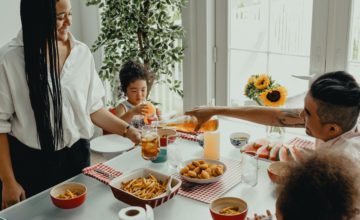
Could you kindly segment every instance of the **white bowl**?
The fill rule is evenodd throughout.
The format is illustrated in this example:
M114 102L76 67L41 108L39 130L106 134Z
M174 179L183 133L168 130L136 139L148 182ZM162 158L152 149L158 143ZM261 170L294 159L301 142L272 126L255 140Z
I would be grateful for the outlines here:
M231 144L237 148L239 148L247 144L250 138L250 135L248 133L244 132L235 132L230 135L230 140Z
M226 165L222 162L217 160L203 159L190 159L192 160L188 160L184 162L183 161L184 167L193 162L194 161L202 160L209 164L219 164L223 166L224 167L223 174L218 176L207 179L203 179L195 178L188 177L180 174L183 179L189 182L195 183L202 184L212 183L217 181L220 180L225 173L227 169ZM179 169L181 170L183 167Z

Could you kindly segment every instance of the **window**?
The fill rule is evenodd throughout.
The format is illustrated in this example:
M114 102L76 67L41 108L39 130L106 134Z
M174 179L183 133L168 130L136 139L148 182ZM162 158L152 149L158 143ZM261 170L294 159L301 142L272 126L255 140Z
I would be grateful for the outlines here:
M247 99L243 94L243 90L249 76L254 74L267 73L271 75L276 81L287 88L289 96L293 96L301 93L305 91L307 87L307 81L294 79L291 74L300 75L309 74L311 38L312 18L313 0L232 0L230 9L229 50L229 96L231 104L242 103ZM293 81L290 88L289 81Z
M353 0L352 12L351 21L350 31L349 44L349 53L348 57L347 66L348 71L354 75L357 79L359 83L360 81L360 0Z
M220 2L224 7L217 3L215 24L217 29L216 38L216 48L225 58L216 62L216 103L222 105L241 105L248 100L243 94L244 87L249 76L253 74L268 73L278 82L287 88L289 97L294 97L305 92L308 87L308 81L295 78L291 75L308 75L346 69L360 79L360 4L360 0L325 0L319 1L315 0L229 0Z

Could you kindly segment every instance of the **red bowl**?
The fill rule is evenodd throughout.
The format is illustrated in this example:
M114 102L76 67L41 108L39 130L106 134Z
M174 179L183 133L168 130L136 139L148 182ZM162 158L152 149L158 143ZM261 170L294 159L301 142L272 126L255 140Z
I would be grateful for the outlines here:
M288 173L289 162L279 161L271 163L267 169L268 175L272 182L279 184L281 184Z
M215 200L210 204L210 210L213 220L244 220L246 217L248 209L247 203L243 200L239 198L233 197L223 197ZM231 215L220 214L221 210L227 207L234 207L234 206L239 208L240 213L239 214Z
M87 189L85 185L80 183L72 182L67 182L56 186L51 189L50 193L51 199L54 205L60 208L67 209L75 208L81 205L85 201L87 192ZM78 194L76 197L67 199L68 198L58 198L58 196L62 194L63 196L66 192L66 190L69 190L74 193Z

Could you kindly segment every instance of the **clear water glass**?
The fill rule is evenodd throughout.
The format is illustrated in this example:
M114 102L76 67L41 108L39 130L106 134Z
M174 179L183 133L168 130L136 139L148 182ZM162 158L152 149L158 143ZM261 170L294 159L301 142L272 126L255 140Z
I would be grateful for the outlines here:
M169 144L167 147L167 164L170 169L178 170L179 169L181 165L183 160L181 151L180 150L176 144Z
M245 154L243 154L242 157L241 174L242 182L243 182L253 187L257 185L258 179L258 157Z

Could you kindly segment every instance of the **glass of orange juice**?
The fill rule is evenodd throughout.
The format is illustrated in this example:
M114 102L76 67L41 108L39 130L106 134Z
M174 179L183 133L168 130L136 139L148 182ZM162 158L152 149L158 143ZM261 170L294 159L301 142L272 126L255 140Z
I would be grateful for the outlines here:
M146 160L155 160L157 157L160 151L160 139L158 134L156 128L149 126L146 125L142 128L141 137L142 157Z

